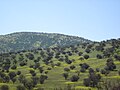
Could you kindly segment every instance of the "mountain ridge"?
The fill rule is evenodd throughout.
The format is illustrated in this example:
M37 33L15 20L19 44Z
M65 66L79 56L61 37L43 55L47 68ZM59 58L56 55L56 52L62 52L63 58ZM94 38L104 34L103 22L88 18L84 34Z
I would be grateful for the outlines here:
M77 44L82 43L80 44L85 43L92 43L92 41L87 39L85 39L81 37L69 35L62 34L56 33L51 33L35 32L17 32L13 33L4 35L0 35L0 50L2 53L7 52L11 52L23 50L26 50L38 48L44 48L56 46L64 46Z

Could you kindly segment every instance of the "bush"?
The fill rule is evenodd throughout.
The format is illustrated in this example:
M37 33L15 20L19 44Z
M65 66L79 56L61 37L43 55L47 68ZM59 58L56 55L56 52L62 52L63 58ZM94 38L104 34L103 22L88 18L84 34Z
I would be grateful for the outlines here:
M15 83L17 79L15 77L10 80L14 83Z
M105 74L106 72L106 70L102 69L101 70L101 74Z
M21 73L21 71L17 71L17 75L20 75Z
M70 80L73 82L77 82L79 80L79 76L75 75L73 75Z
M15 72L11 72L7 75L9 75L11 80L16 76L16 73Z
M22 63L21 61L19 65L21 66L25 66L26 64L26 63L22 61Z
M53 68L49 67L48 66L47 70L51 70Z
M99 72L101 70L98 68L96 68L96 72Z
M8 83L10 80L9 76L5 75L3 79L3 81L4 83Z
M85 59L82 57L80 57L79 60L81 60L81 61Z
M87 59L89 58L89 55L84 55L84 58Z
M81 67L82 68L88 69L90 66L86 63L82 63L84 64L79 64Z
M80 57L83 53L84 52L79 52L78 54Z
M96 56L98 59L102 59L102 55L98 54Z
M101 78L100 74L90 73L88 78L84 79L83 83L85 86L96 87Z
M33 86L34 87L32 82L31 81L27 81L25 84L25 87L29 90L33 90Z
M71 64L72 62L72 60L65 60L67 64Z
M106 65L107 67L105 68L111 71L112 71L117 68L116 67L116 66L111 58L110 57L107 61Z
M68 68L64 68L64 72L65 71L69 72L71 70Z
M26 57L31 60L35 59L34 58L34 55L32 53L28 53L27 55L26 53Z
M44 69L43 71L43 67L40 67L38 68L40 73L43 73Z
M36 73L35 72L30 74L33 76L36 76Z
M86 86L90 86L90 84L91 80L89 78L85 78L83 81L83 84Z
M16 64L15 66L14 64L11 68L12 70L13 68L13 70L17 68Z
M94 73L94 69L93 68L89 68L89 73Z
M118 55L114 55L114 57L115 59L120 61L120 56Z
M58 62L54 65L59 66L62 64L59 62Z
M63 73L63 78L64 76L65 80L68 78L68 73Z
M21 85L18 85L17 88L17 90L25 90L25 87Z
M38 83L39 81L39 77L35 76L34 76L32 77L31 77L34 88Z
M86 53L90 53L91 50L90 49L86 49L85 51Z
M45 71L45 74L48 74L48 71Z
M32 74L33 73L35 73L35 71L33 70L28 71Z
M103 51L105 49L101 46L97 46L94 48L98 51Z
M41 75L40 78L40 84L41 84L45 83L43 82L49 77L45 75Z
M80 72L84 72L83 73L87 70L85 68L81 68L80 71Z
M9 90L9 86L7 85L2 85L1 88L1 90Z
M73 69L72 70L76 67L73 65L69 67L71 68L69 69Z

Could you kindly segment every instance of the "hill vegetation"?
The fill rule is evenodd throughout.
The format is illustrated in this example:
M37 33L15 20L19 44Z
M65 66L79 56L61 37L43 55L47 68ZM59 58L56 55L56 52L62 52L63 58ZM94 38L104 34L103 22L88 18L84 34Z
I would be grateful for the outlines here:
M91 42L82 43L74 45L62 46L58 46L46 48L40 48L15 52L4 53L0 54L0 84L1 90L119 90L120 86L120 39L112 39L106 41L90 43Z
M92 41L79 37L66 35L60 34L50 33L52 34L48 33L44 33L28 32L17 32L19 33L14 33L6 35L0 35L0 51L1 53L10 52L20 51L24 50L28 50L35 49L40 47L45 48L57 46L63 46L72 45L80 43L90 42Z

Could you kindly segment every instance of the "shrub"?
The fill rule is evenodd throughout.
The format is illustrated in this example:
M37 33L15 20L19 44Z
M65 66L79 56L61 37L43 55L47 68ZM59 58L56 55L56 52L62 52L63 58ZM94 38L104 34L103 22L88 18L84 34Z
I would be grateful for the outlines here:
M77 70L75 73L77 73L78 77L80 75L80 71Z
M62 64L59 62L58 62L54 65L59 66Z
M21 85L17 85L17 90L25 90L25 87Z
M90 49L86 49L85 51L86 53L90 53L91 50Z
M22 66L24 66L28 63L26 63L22 61L22 63L21 61L19 65Z
M111 58L110 57L107 61L106 66L107 66L106 70L107 69L111 71L112 71L117 68L116 67L116 66Z
M18 66L14 65L10 68L12 69L16 69L17 67Z
M43 67L40 67L38 68L40 73L43 73L44 69L43 71Z
M96 68L96 72L99 72L101 70L98 68Z
M89 58L89 55L84 55L84 58L87 59Z
M109 71L108 71L104 69L102 69L101 72L101 74L105 74L105 75L109 74Z
M64 68L64 71L68 71L67 72L71 70L68 68Z
M7 85L2 85L1 88L1 90L9 90L9 86Z
M11 80L16 76L16 73L15 72L11 72L7 75L9 75Z
M115 59L120 61L120 56L118 55L114 55L114 57Z
M70 68L71 69L73 70L75 67L74 65L71 65Z
M53 68L49 67L48 66L47 70L51 70Z
M34 88L38 83L39 81L39 77L35 76L34 76L32 77L31 77Z
M40 78L40 84L41 84L45 83L43 82L49 77L45 75L41 75Z
M82 68L88 69L90 66L86 63L82 63L84 64L79 64L81 67Z
M35 71L33 70L28 71L32 74L33 73L35 73Z
M65 80L68 78L68 73L63 73L63 78L64 76Z
M70 80L73 82L77 82L79 80L79 76L75 75L73 75Z
M102 55L98 54L96 56L98 59L102 59Z
M32 53L28 53L27 55L26 53L26 57L31 60L35 59L34 58L34 55Z
M33 76L36 76L36 73L35 72L30 74Z
M79 52L78 54L80 57L83 53L84 52Z
M72 60L65 60L67 64L71 64L72 62Z
M89 68L89 73L94 73L94 69L93 68Z
M8 83L10 80L9 76L5 75L3 78L3 82L6 83Z
M14 83L15 83L17 79L15 77L10 80Z
M21 71L17 71L17 75L20 75L21 73Z
M33 90L33 86L34 87L32 82L31 81L27 81L25 84L25 87L29 90Z
M101 78L100 74L90 73L88 78L84 79L83 83L85 86L96 87Z
M83 81L83 84L86 86L90 86L90 84L91 80L89 78L85 78Z
M81 72L85 72L87 70L85 68L81 68L80 71Z
M85 59L82 57L80 57L79 60L81 60L81 61Z

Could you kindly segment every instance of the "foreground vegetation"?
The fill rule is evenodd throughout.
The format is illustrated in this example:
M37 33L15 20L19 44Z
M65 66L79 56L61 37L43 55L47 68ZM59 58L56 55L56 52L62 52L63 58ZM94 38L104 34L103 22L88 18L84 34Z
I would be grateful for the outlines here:
M5 53L0 54L0 84L1 90L119 90L120 86L120 39L111 39L113 40L103 41L99 43L96 42L92 43L86 43L80 44L61 47L41 48L36 49L32 50L24 50L19 52L15 52Z

